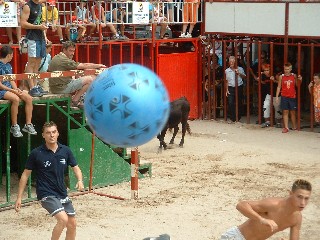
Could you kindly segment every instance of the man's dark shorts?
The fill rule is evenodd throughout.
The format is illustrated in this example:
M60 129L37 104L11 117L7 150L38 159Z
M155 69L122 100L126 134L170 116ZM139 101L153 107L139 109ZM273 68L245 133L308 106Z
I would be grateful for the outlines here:
M282 95L281 100L281 109L284 110L297 110L297 107L296 98L292 98L284 97Z
M68 197L64 199L58 199L57 197L53 196L49 196L42 199L41 198L41 203L42 207L46 209L52 217L53 216L61 211L65 211L69 216L75 216L75 211L71 201Z

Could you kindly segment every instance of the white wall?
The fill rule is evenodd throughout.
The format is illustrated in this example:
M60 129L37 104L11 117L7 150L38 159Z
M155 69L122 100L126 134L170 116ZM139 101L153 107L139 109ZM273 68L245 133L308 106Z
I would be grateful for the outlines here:
M286 3L255 3L233 2L216 2L212 3L206 2L205 21L205 32L216 33L221 33L267 35L285 35L285 9ZM320 4L314 3L289 3L289 27L288 31L290 36L320 36L320 29L318 25L320 22Z

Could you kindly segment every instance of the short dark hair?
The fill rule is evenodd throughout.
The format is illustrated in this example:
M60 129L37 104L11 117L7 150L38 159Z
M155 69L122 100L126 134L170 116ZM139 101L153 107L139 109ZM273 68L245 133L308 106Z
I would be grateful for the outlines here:
M289 62L288 62L284 64L284 67L291 67L292 69L292 64Z
M52 121L48 121L50 122L45 122L42 128L42 132L44 132L45 129L53 126L57 127L56 123Z
M0 51L0 58L3 58L8 57L6 56L13 53L13 49L8 45L4 45L4 47L3 45Z
M70 47L74 47L75 49L76 46L74 42L70 41L65 41L67 42L64 42L62 46L62 51L64 49L68 49Z
M293 183L291 191L294 192L299 189L306 190L311 192L312 190L312 188L311 183L305 180L301 179L298 179Z
M320 73L315 73L314 76L318 77L319 79L320 77Z

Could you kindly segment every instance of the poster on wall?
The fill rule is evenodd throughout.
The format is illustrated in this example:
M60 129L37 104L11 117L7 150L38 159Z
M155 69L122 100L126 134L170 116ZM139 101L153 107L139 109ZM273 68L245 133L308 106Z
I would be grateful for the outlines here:
M132 12L132 16L133 24L148 24L149 22L149 3L147 2L133 2Z
M0 5L0 26L3 27L16 27L18 26L17 11L17 3L13 2L4 2L4 4Z

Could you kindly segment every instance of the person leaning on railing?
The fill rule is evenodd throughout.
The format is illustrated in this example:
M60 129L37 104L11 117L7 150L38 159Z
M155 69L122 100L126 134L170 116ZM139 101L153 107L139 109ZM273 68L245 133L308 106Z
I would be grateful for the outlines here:
M58 94L74 94L72 98L72 107L83 108L83 102L81 102L81 96L85 93L92 82L95 78L95 76L85 76L75 79L71 77L63 77L49 78L50 92ZM102 64L88 63L82 63L74 61L73 58L76 48L75 43L68 41L62 45L62 51L58 54L53 57L49 65L48 70L49 72L58 71L65 71L87 69L92 69L105 68L106 66Z

